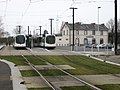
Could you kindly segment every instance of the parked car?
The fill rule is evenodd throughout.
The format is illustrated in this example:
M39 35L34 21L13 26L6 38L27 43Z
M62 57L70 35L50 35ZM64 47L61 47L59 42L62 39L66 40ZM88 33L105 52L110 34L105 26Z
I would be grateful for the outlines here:
M86 48L96 48L97 44L88 44L84 45L85 47Z
M97 44L92 44L92 47L95 48L96 48Z
M108 46L106 48L110 49L113 48L113 45L109 43L105 46Z
M85 44L84 47L87 48L91 48L93 46L90 44Z
M100 44L95 47L99 48L97 47L102 48L106 48L110 49L113 48L113 45L109 43L108 44L102 43L104 44Z
M95 47L99 48L106 48L107 46L107 44L103 44L105 43L101 44L100 44Z

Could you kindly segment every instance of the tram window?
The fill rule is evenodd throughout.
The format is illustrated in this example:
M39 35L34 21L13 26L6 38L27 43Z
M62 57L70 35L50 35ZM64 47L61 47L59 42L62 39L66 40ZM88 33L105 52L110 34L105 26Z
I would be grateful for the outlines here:
M22 35L20 35L16 37L16 43L23 44L25 41L25 37Z
M53 36L47 36L46 38L46 42L49 44L54 44L55 42L55 37Z

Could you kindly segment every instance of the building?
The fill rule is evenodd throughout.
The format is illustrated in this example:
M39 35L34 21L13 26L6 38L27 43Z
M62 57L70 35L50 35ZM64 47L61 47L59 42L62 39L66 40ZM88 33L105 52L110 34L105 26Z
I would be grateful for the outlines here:
M89 24L83 24L79 22L78 22L74 24L74 29L75 27L74 34L74 44L78 45L78 46L86 44L95 44L108 43L108 29L104 24L100 24L98 27L98 24L93 23ZM73 29L72 31L73 27L73 24L67 22L63 22L65 23L62 23L60 31L60 34L56 35L56 42L57 46L69 46L73 44Z

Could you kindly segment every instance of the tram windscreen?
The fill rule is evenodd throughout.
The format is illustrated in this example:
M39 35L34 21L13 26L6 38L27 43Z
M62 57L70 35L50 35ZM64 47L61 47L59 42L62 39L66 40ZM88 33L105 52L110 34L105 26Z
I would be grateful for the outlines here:
M46 39L46 43L50 44L54 44L55 42L55 36L47 36Z
M25 39L24 35L18 35L20 36L16 36L16 43L21 44L25 43Z

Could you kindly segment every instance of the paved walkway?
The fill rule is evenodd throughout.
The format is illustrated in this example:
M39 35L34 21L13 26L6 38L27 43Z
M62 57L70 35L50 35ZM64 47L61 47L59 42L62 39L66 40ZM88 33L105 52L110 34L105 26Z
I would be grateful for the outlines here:
M12 80L10 79L11 73L10 67L5 63L4 62L0 62L0 90L13 90Z

